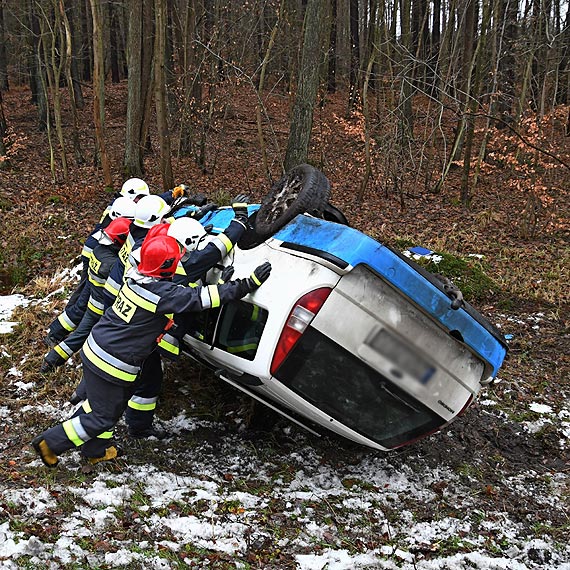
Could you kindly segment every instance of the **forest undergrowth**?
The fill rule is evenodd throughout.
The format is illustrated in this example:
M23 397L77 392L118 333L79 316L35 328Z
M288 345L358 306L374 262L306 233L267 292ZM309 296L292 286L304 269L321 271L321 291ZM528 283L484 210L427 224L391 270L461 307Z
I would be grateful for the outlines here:
M310 162L323 170L331 183L331 203L345 212L352 226L397 249L418 244L445 255L441 269L468 290L467 300L510 336L510 353L499 375L500 382L487 389L508 419L508 428L499 430L493 418L478 404L454 424L454 433L442 433L401 452L394 461L403 464L412 453L420 453L434 465L441 461L466 477L474 454L479 456L476 479L484 484L480 499L481 508L496 502L500 482L529 464L543 475L551 471L569 472L568 449L560 446L556 427L547 425L533 434L520 429L520 423L538 418L527 406L537 399L558 411L569 397L570 359L569 333L570 275L570 172L563 163L570 164L570 146L565 130L566 108L544 118L539 136L529 127L523 135L534 144L530 147L508 130L495 131L488 144L488 161L483 163L469 209L460 204L461 164L453 165L440 193L432 192L443 162L441 140L422 144L421 134L397 170L397 155L389 133L377 133L373 147L373 174L360 202L356 201L364 170L363 117L356 111L348 118L343 94L329 95L315 114ZM102 174L93 161L93 130L87 127L80 132L86 163L71 166L68 179L64 181L58 168L53 181L46 133L38 132L28 90L16 87L3 95L10 132L9 168L0 170L0 274L3 295L16 291L33 298L45 298L59 288L53 276L72 266L82 243L110 198L111 190L103 187ZM237 88L229 88L207 131L205 167L198 167L193 157L172 157L175 180L222 202L241 192L258 202L272 184L261 168L253 100ZM46 307L18 309L14 317L21 323L13 334L3 336L0 342L12 359L0 358L0 380L5 383L9 368L15 360L27 381L37 382L42 397L50 401L64 400L69 389L81 372L66 366L46 379L38 371L45 349L42 333L56 313L63 308L69 285L63 282L61 292L54 294ZM196 401L193 413L232 425L236 417L247 423L255 410L249 401L223 389L211 375L191 369L185 361L168 369L167 379L191 374ZM121 168L125 117L126 83L107 86L107 136L116 189L125 181ZM264 126L273 178L280 177L280 160L286 141L290 100L284 95L274 94L267 102L269 123ZM156 145L145 157L145 179L155 192L161 191L158 150ZM14 450L14 442L28 438L38 419L28 412L17 430L0 436ZM570 523L556 514L542 513L541 520L549 520L552 536L559 541ZM337 455L337 461L349 461L354 450L330 445L325 453ZM177 392L167 387L161 412L168 416L169 406L176 407ZM3 394L13 411L27 404L8 390ZM10 466L2 459L4 474L17 472L18 452ZM92 125L90 105L82 110L82 125ZM440 131L450 137L455 124L449 117ZM412 167L420 156L430 165L416 173ZM515 500L507 508L524 512L529 506ZM266 450L280 446L267 435ZM544 148L561 160L540 153L535 147ZM152 448L143 447L150 461L155 460ZM19 476L11 476L11 484L18 485Z

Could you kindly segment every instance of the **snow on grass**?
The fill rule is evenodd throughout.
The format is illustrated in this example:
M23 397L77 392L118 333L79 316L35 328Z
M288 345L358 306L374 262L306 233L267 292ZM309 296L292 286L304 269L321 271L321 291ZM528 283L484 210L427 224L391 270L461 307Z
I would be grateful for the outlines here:
M217 423L179 413L162 423L173 437L155 444L156 464L137 461L137 447L128 444L125 465L116 473L103 467L85 475L79 468L77 451L62 455L58 469L49 472L31 450L23 451L25 472L36 474L26 480L0 481L0 569L85 567L170 569L208 565L207 553L233 560L234 568L248 568L248 553L257 545L267 544L276 552L287 552L299 570L340 570L364 568L395 570L532 570L537 569L570 570L570 546L541 532L539 526L529 537L529 525L501 509L502 499L498 496L492 507L479 505L479 496L484 485L474 477L461 477L443 464L432 466L423 456L410 454L405 462L395 462L390 454L362 452L354 462L329 461L320 449L297 434L298 443L277 460L241 438L238 430L221 436L216 448L193 435L199 430L220 430ZM529 468L503 480L504 488L515 497L532 496L534 503L566 512L570 484L567 470L542 476ZM565 443L570 440L570 411L565 407L556 413L549 405L533 401L527 408L555 426ZM38 404L21 406L19 414L38 414L53 422L69 417L74 408L70 404L38 400ZM35 389L12 367L4 380L12 391L27 395ZM1 405L0 418L7 431L18 421L8 406ZM499 425L506 417L490 398L479 403L494 414ZM12 311L4 310L1 319L9 319ZM0 297L0 307L15 306L4 302ZM529 422L524 422L528 430L534 429Z
M396 568L433 570L498 569L527 569L545 567L563 569L563 562L570 560L570 550L554 544L548 539L529 538L520 522L511 521L505 512L484 512L471 508L471 490L461 486L458 477L444 468L428 468L421 457L410 458L414 468L404 465L396 470L388 456L365 453L357 464L333 466L313 447L301 445L286 458L292 471L291 478L273 478L270 496L235 490L228 482L228 466L237 480L270 479L264 474L270 467L236 436L228 436L217 459L212 457L207 444L195 443L181 459L188 462L185 474L176 474L153 465L127 464L121 473L96 472L74 486L64 487L54 482L48 491L45 487L2 491L2 499L27 517L45 515L58 506L55 497L66 492L73 494L72 508L58 514L61 527L56 541L49 543L34 535L33 530L22 532L12 528L6 523L0 526L0 568L11 568L8 564L28 555L40 565L52 559L61 564L83 561L112 568L133 564L151 568L174 568L165 557L149 554L157 544L172 554L188 546L237 557L245 557L252 534L270 541L272 535L264 524L273 514L269 501L282 499L284 528L294 524L296 531L281 538L280 547L294 552L298 569ZM112 540L112 551L96 555L84 551L78 545L99 540L119 524L126 508L132 512L129 520L153 538L146 553L140 541ZM409 510L398 510L399 505L412 501L435 506L441 500L431 487L442 482L446 484L446 500L454 504L458 515L417 521ZM556 486L549 486L553 505L565 495L568 476L560 473ZM360 533L362 544L358 549L347 549L343 538L349 528L353 537ZM521 479L508 483L514 493L536 492ZM436 556L439 550L445 553L449 548L463 551L452 555ZM62 469L73 468L74 454L70 454ZM378 545L368 548L364 544L372 538ZM421 552L432 552L427 560ZM159 453L169 454L168 446ZM387 520L386 509L393 511ZM489 554L489 545L497 552Z
M553 408L551 406L534 402L529 405L529 409L534 412L542 414L549 414L553 412Z
M13 311L16 307L28 305L30 301L22 295L18 294L13 294L15 295L0 296L0 334L4 334L11 333L18 323L9 320Z

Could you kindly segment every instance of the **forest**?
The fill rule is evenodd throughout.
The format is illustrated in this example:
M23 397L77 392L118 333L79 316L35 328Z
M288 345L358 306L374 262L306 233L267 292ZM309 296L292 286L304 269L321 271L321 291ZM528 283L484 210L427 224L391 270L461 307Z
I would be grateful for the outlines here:
M330 1L272 0L227 3L220 0L146 0L138 1L2 0L0 7L0 87L3 92L27 85L36 111L35 127L47 137L52 181L67 180L72 163L94 162L101 167L105 185L111 186L114 172L109 161L106 84L116 85L128 79L125 128L120 168L125 177L144 175L144 154L154 129L163 188L174 186L173 157L189 156L203 172L214 169L215 159L210 147L212 131L225 127L236 91L253 103L259 157L265 177L309 159L313 114L324 108L333 94L341 94L341 120L352 120L359 132L358 177L353 183L356 200L379 187L402 198L411 190L436 194L445 186L451 169L461 170L459 200L467 207L476 193L481 172L491 165L505 164L534 204L544 200L542 186L550 182L544 171L568 170L563 149L557 148L557 138L570 134L567 108L570 85L570 19L565 2L528 0L437 1L334 0ZM10 115L3 107L0 123L0 155L6 168L15 139ZM280 137L272 120L272 98L284 98L288 104L288 137ZM78 113L86 106L86 91L92 98L92 127L97 145L91 149L80 141L84 125ZM323 149L310 159L326 167Z
M0 0L0 296L26 300L9 318L16 328L0 337L0 567L87 568L189 567L289 569L395 568L430 570L568 568L570 411L568 407L570 266L570 13L564 0L9 0ZM353 227L398 250L418 244L442 254L442 264L427 268L450 277L473 305L508 337L509 354L496 382L451 427L390 456L347 446L333 439L311 437L277 416L256 424L256 406L189 361L169 366L158 418L176 435L162 442L138 442L117 465L86 473L71 458L55 473L44 470L28 445L29 435L68 412L70 387L82 376L78 358L47 377L38 372L46 349L41 340L50 321L66 306L81 245L111 197L128 177L142 177L156 194L182 183L223 206L240 192L259 202L284 172L303 162L324 172L331 185L331 203L343 211Z

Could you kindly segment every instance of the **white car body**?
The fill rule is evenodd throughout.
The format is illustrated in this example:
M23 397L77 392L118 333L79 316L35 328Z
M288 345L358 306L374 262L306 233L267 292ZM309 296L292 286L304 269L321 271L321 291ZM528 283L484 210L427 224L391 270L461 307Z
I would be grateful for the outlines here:
M507 350L492 330L473 320L474 309L451 309L447 297L401 259L360 232L300 215L285 230L247 250L236 246L224 263L235 267L234 278L247 278L259 264L269 260L272 266L271 276L258 290L241 301L240 309L225 306L203 341L190 334L185 336L186 353L207 364L223 379L311 430L301 418L370 448L388 450L411 442L443 427L467 407L496 373ZM374 270L363 262L353 265L322 249L307 245L319 232L324 234L323 246L336 239L354 240L354 248L365 248L364 256L383 256L381 268ZM300 339L276 370L272 368L282 333L296 326L303 329ZM303 296L321 288L332 290L314 317L306 308L292 310ZM251 307L262 319L251 323L251 339L244 333L241 346L232 346L232 330L250 326L241 313ZM295 241L287 240L297 232L310 237ZM400 290L413 285L415 279L420 293ZM351 247L337 248L333 243L330 251L347 251ZM216 276L211 274L208 282L215 282Z

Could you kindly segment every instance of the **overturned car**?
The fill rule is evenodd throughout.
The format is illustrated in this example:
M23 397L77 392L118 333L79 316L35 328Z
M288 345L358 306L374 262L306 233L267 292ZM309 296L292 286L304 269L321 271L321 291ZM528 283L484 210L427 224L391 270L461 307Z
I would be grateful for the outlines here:
M314 427L326 428L354 442L379 450L393 450L441 429L469 407L483 387L494 379L508 351L503 336L467 302L450 282L433 275L407 257L349 226L344 215L328 203L329 183L322 173L308 165L299 165L277 182L261 204L247 207L251 227L223 263L234 265L234 277L246 277L265 259L273 264L271 276L253 295L202 315L197 331L184 337L184 353L213 369L220 378L315 433ZM215 234L223 231L234 217L232 209L221 207L207 213L201 220ZM191 206L178 205L174 216L184 215Z

